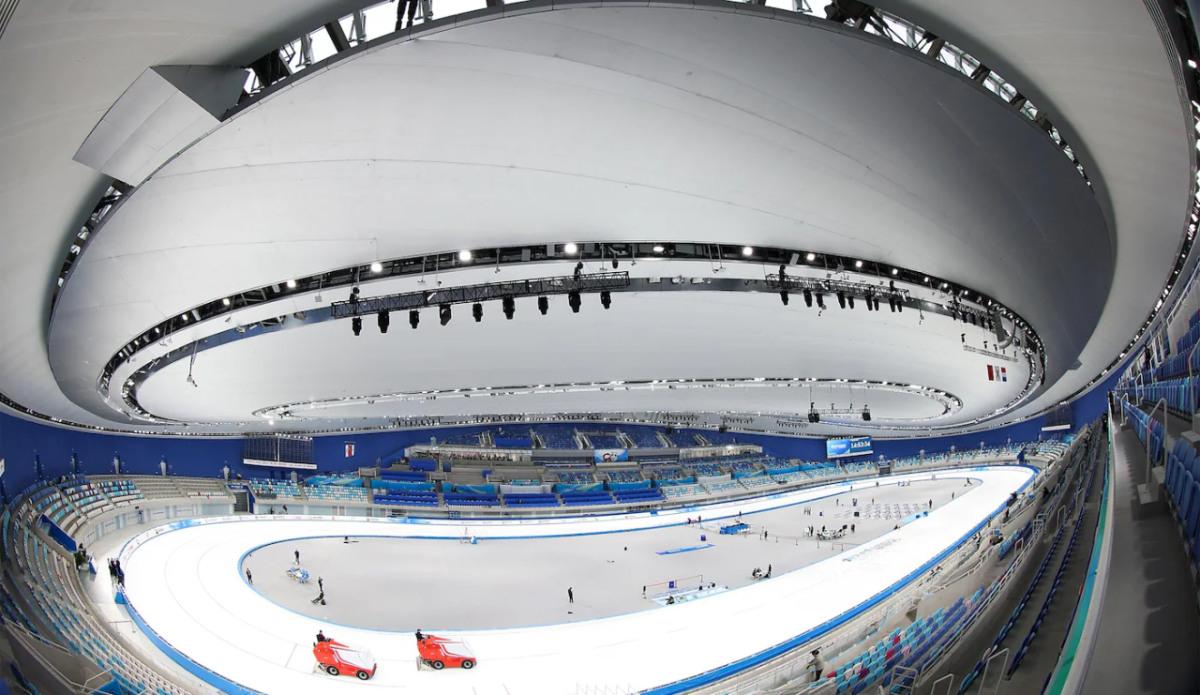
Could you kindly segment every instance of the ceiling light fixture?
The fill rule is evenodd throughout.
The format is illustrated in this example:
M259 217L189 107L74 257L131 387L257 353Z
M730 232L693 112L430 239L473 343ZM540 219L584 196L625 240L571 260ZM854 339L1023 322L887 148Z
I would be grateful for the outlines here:
M573 243L567 243L564 247L564 252L569 255L575 254L578 250L577 244Z
M222 302L224 306L230 306L232 301L228 298L223 298Z
M287 287L291 289L292 289L296 288L297 284L296 280L294 279L289 279L286 283Z
M855 267L858 268L862 268L863 266L863 261L859 260L855 260Z
M816 253L809 252L806 257L807 261L811 262L816 260Z
M744 246L742 250L742 256L750 256L754 253L754 249L749 246Z
M461 250L458 254L458 259L461 261L469 261L472 259L472 255L471 251L467 250Z
M382 263L375 261L370 266L370 270L374 273L378 273L382 272L383 268Z
M656 253L663 253L665 249L662 245L655 245L652 250Z

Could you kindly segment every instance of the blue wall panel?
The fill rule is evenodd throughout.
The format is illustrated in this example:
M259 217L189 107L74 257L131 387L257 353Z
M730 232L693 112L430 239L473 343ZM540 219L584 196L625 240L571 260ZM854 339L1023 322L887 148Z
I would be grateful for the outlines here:
M53 477L69 472L71 455L77 455L82 473L112 474L114 457L120 457L124 474L159 474L161 461L165 459L171 474L216 478L225 464L245 477L266 477L269 469L241 467L242 438L209 438L139 437L86 432L49 426L0 413L0 456L8 461L3 481L10 496L35 481L34 456L39 456L47 476ZM375 465L378 460L414 444L429 443L431 435L442 438L468 432L480 432L484 427L466 427L453 429L329 435L315 438L314 453L320 471L342 471ZM991 445L1039 439L1042 418L983 433L922 439L875 439L873 461L881 455L891 458L916 455L921 449L931 452L947 451L953 444L958 450L977 449L981 441ZM786 437L737 433L738 440L761 444L770 452L783 457L819 461L825 458L824 438ZM1094 418L1104 406L1107 388L1098 388L1080 400L1080 412L1075 421L1077 425ZM345 444L354 443L354 455L347 458Z

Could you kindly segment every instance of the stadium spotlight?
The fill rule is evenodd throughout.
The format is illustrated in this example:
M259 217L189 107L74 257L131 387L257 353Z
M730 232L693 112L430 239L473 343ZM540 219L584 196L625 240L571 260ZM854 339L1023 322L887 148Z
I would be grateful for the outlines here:
M848 295L847 300L848 308L852 310L855 308L855 300L853 295Z
M839 305L841 309L846 309L846 299L845 295L842 291L838 291L836 294Z
M816 296L816 303L821 310L827 309L824 302L824 294L819 292Z
M611 293L607 290L605 290L600 293L600 298L602 306L606 310L610 308L611 304Z
M892 313L896 313L896 301L894 297L890 296L889 295L888 300L889 307Z
M502 301L503 312L507 320L512 320L515 312L515 300L511 297L505 297Z
M378 273L382 272L383 268L382 264L377 261L370 264L370 270L374 273Z
M785 289L780 291L780 298L784 306L787 306L789 303L789 292Z
M750 256L754 253L754 249L749 246L744 246L742 250L742 256Z
M464 262L472 260L472 254L470 250L461 250L458 255L458 259Z
M578 248L575 243L567 243L564 247L564 252L569 255L575 254L577 252Z
M811 292L808 288L804 288L803 293L804 299L807 307L810 308L813 306L813 297Z
M548 312L549 303L547 297L542 296L538 298L538 309L542 315L546 315Z
M412 329L416 329L419 325L420 317L419 311L414 309L409 311L409 322Z
M862 414L862 420L865 422L870 422L872 418L870 411L868 407L864 407Z
M474 303L472 307L472 312L475 322L478 323L482 321L483 315L483 307L481 303Z
M807 261L811 262L815 261L816 257L815 253L809 252L806 257Z
M447 304L439 305L439 317L441 325L444 326L450 322L452 316L451 305Z
M810 402L810 410L808 414L808 423L820 423L820 417L819 413L815 410L815 402Z
M873 296L869 298L873 303L873 310L877 312L880 310L880 302L877 296Z
M580 296L577 291L572 291L568 293L568 302L573 313L579 313L581 304Z
M903 303L903 299L900 297L896 297L896 306L897 312L902 313L904 304Z
M362 321L361 317L352 317L352 330L355 337L359 336L361 332L362 328Z
M868 311L873 311L874 309L872 294L868 292L865 297L865 301L867 306Z
M377 324L381 334L386 334L390 325L390 315L388 311L384 310L377 314Z

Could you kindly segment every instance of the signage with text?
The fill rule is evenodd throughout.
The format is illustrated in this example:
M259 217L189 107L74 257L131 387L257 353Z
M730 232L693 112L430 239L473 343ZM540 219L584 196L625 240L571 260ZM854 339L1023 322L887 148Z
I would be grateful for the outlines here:
M828 439L826 443L827 453L829 459L865 455L873 453L871 441L871 437L853 437L851 438Z

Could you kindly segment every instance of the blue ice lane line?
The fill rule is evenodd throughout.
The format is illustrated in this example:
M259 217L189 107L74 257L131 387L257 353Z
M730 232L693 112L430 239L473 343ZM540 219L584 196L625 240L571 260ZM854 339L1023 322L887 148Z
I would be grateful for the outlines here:
M669 555L693 551L714 547L714 544L706 543L706 544L674 549L656 552L659 555Z

